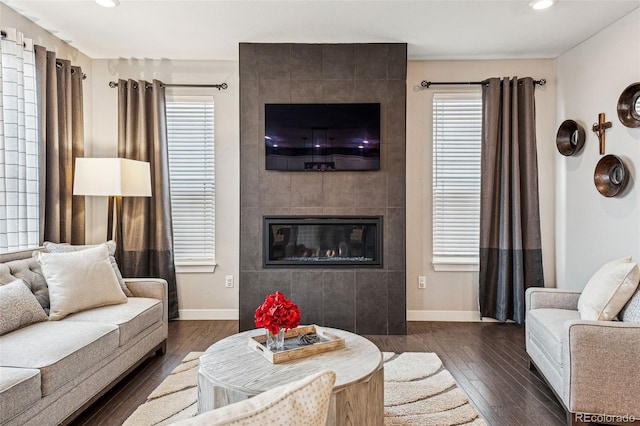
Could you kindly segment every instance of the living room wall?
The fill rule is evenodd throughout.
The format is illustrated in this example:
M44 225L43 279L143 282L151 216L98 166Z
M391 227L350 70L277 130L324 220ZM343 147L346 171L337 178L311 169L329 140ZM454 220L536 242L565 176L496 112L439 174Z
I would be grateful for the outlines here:
M604 74L619 86L607 94L607 115L615 124L606 134L611 147L633 149L638 143L631 130L625 128L615 119L615 101L621 89L631 82L640 80L640 49L637 44L627 47L610 39L631 41L639 39L637 31L640 15L636 12L558 59L558 76L560 83L577 78L581 83L574 83L572 92L565 86L557 98L566 97L566 102L559 102L556 123L554 76L555 60L485 61L410 61L408 65L407 92L407 303L410 319L477 320L477 275L470 272L434 272L431 266L431 201L430 194L431 164L430 91L413 91L421 80L477 80L492 76L515 75L547 78L547 86L537 89L538 143L545 280L548 287L555 284L555 193L557 187L558 223L558 286L566 286L566 259L580 266L571 266L571 281L581 282L616 250L620 255L632 252L613 243L603 246L609 251L592 249L590 238L581 236L585 229L592 230L600 220L606 230L599 231L599 247L606 242L607 232L629 225L637 230L637 219L628 218L623 226L615 225L617 217L615 209L610 209L603 215L592 212L590 203L612 202L615 207L623 200L626 208L635 202L629 198L606 200L595 193L590 175L597 156L579 171L570 161L585 162L584 157L566 158L560 156L554 148L556 126L571 114L562 111L578 108L587 100L601 99L601 89L591 91ZM216 92L217 186L217 267L215 273L178 275L181 318L186 319L237 318L239 261L238 251L239 207L239 114L238 63L222 61L186 61L129 59L93 60L0 3L0 26L17 28L39 43L80 64L88 77L84 84L85 108L86 155L115 156L117 141L117 91L107 86L108 81L120 78L158 78L167 82L184 83L228 81L230 88L226 91ZM95 199L89 202L87 208L87 242L101 242L106 232L106 200ZM621 46L607 56L606 66L597 66L589 47L603 44L597 40L610 31L605 43ZM577 192L593 193L568 214L566 203L576 194L567 194L567 183ZM566 229L566 218L584 216L583 229ZM600 111L599 103L596 108L590 108L586 121L587 129ZM236 279L236 288L224 288L224 275L233 275ZM417 278L420 274L427 276L427 290L417 290ZM589 133L585 152L596 149L594 136ZM558 165L559 174L555 175L555 162L568 162L570 167ZM625 244L636 245L638 239L635 231L635 238L625 239ZM579 260L590 258L590 273ZM564 177L565 170L582 176ZM568 235L572 235L571 251L567 248ZM640 255L636 246L634 256ZM620 135L628 142L621 142Z
M432 257L432 104L433 92L470 89L458 86L435 86L427 90L413 90L422 80L437 81L481 81L490 77L516 76L521 77L530 76L536 79L544 78L548 81L544 87L536 86L536 123L543 263L545 283L547 287L555 286L555 247L554 226L555 200L554 196L555 182L554 162L555 154L555 61L551 59L534 59L530 60L452 61L409 61L407 81L407 298L408 320L479 321L478 300L478 273L461 271L453 272L435 272L431 263ZM426 276L426 289L418 289L418 276Z
M581 152L571 157L555 156L557 172L557 287L581 290L594 272L604 263L614 258L632 255L635 261L640 260L640 209L637 171L640 163L640 129L623 127L617 116L617 101L622 91L630 84L640 81L640 10L636 10L593 37L570 50L557 59L557 127L566 119L577 120L586 130L586 142ZM612 127L606 131L606 154L614 154L621 157L630 170L631 179L623 193L616 198L605 198L597 192L593 182L594 168L601 157L598 151L598 139L590 129L602 111L606 114L606 120L612 122Z

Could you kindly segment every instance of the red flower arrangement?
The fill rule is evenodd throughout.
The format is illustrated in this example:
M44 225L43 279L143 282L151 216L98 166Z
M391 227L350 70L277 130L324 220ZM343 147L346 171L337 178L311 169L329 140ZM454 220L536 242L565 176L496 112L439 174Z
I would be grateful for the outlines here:
M287 330L297 327L301 321L300 315L301 311L295 303L285 297L279 290L266 296L264 303L257 308L254 315L256 327L263 327L275 335L279 332L280 328Z

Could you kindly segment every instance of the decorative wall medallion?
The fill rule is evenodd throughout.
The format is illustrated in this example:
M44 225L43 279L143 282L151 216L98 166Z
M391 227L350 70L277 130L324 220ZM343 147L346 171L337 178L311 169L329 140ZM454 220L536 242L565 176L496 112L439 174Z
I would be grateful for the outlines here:
M575 154L581 150L585 141L585 131L578 123L573 120L565 120L560 126L557 133L556 144L558 151L563 155L570 156Z
M633 128L640 127L640 82L629 85L629 86L623 91L618 100L617 109L618 116L621 123L627 127Z
M614 155L606 155L600 159L596 166L594 173L594 182L597 189L604 197L614 197L624 188L628 180L628 170L621 159Z

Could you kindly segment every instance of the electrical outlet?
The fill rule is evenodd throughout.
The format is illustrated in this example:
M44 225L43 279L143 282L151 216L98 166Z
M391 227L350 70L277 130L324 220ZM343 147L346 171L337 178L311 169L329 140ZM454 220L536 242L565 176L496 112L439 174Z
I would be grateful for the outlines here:
M233 288L234 286L233 276L231 275L226 275L225 278L225 287L228 288Z
M421 289L426 289L426 277L424 276L419 276L418 279L418 288Z

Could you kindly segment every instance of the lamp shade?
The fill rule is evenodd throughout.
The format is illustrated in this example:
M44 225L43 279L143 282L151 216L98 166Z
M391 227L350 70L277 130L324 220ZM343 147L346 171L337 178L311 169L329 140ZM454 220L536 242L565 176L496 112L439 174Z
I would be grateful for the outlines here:
M119 158L76 158L73 191L73 195L102 196L118 196L129 197L133 196L148 197L152 196L150 177L150 166L148 162Z

